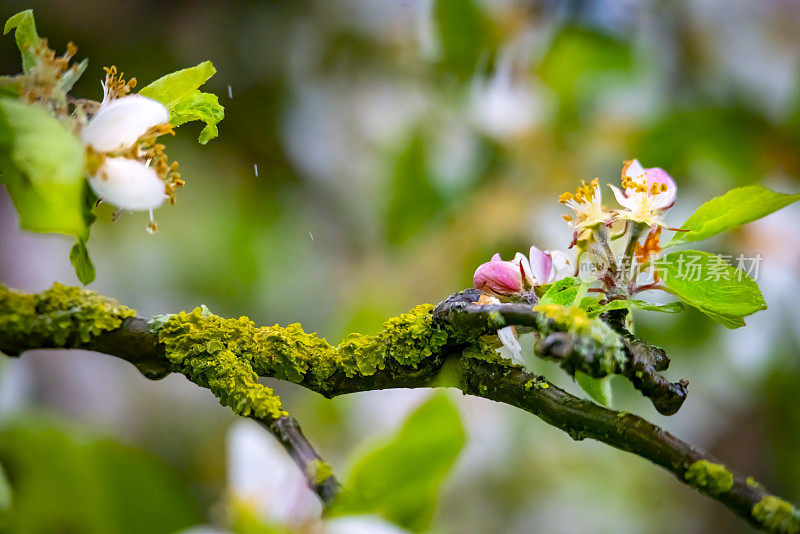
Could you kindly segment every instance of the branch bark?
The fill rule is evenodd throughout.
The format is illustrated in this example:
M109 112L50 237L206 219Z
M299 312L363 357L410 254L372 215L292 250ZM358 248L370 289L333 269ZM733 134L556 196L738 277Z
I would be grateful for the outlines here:
M679 480L722 504L758 528L775 532L800 532L800 513L793 505L769 492L751 478L734 472L708 453L687 443L640 417L633 414L613 410L574 396L552 384L542 377L497 361L488 361L464 355L468 344L462 340L483 334L492 335L500 326L515 325L538 329L543 317L526 305L508 304L484 306L472 304L475 295L468 291L456 294L441 303L433 312L433 324L451 331L449 339L438 353L410 367L387 359L385 366L363 376L346 376L344 372L336 371L324 381L309 378L310 372L297 383L328 397L361 391L391 388L430 387L435 384L444 364L459 377L456 386L464 393L511 405L536 415L547 423L564 431L575 440L594 439L649 460L674 474ZM69 335L62 343L41 333L26 335L0 328L0 351L10 355L18 355L27 350L43 348L75 348L93 350L129 361L148 377L159 378L171 370L164 348L143 317L126 318L119 327L100 332L84 342L79 335ZM310 484L325 503L330 502L339 487L333 475L321 477L319 467L321 460L290 416L260 421L278 438L307 476ZM642 352L637 356L655 371L666 368L663 355ZM639 341L628 333L626 348L632 354ZM3 318L0 305L0 326Z

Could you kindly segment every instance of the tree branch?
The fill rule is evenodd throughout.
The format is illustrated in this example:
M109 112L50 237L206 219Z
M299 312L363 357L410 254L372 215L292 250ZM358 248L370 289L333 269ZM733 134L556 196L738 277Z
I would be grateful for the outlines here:
M247 359L260 374L291 380L327 397L360 391L389 388L430 387L436 382L445 363L458 377L455 385L467 394L509 404L529 412L569 434L574 440L594 439L644 458L673 473L679 480L723 504L758 528L775 532L793 533L800 531L800 513L792 504L774 495L751 478L733 472L714 457L633 414L612 410L569 394L541 377L516 367L484 350L487 338L503 326L518 325L549 333L571 333L559 326L555 320L520 304L481 306L472 303L475 295L468 291L451 296L419 322L411 313L388 321L381 335L374 337L351 335L335 348L295 327L264 327L259 329L238 319L243 330L231 338L231 323L211 315L207 317L224 325L218 332L211 332L208 339L231 350L243 346L239 359ZM125 359L153 379L170 372L183 372L189 378L212 389L176 363L170 351L172 340L153 332L153 321L130 316L88 336L81 335L86 326L73 300L56 308L56 314L68 314L69 320L56 335L49 330L53 317L51 296L27 296L6 290L6 295L0 291L0 350L12 356L36 348L77 348L93 350ZM289 416L260 420L278 437L304 472L322 501L329 502L338 487L334 476L320 478L320 459ZM242 336L286 357L298 358L298 354L286 352L299 344L320 354L311 354L295 368L304 370L296 376L287 376L287 368L274 362L276 355L263 354L241 343ZM639 354L653 370L663 369L666 363L655 354ZM353 347L363 347L376 361L361 359L351 365ZM427 353L411 362L400 349L410 347ZM189 315L166 322L176 329ZM629 338L625 351L630 354L637 343ZM202 362L209 363L212 352L201 352ZM33 299L33 303L19 304L24 297ZM309 476L309 465L315 466L313 476ZM561 357L573 357L562 350Z

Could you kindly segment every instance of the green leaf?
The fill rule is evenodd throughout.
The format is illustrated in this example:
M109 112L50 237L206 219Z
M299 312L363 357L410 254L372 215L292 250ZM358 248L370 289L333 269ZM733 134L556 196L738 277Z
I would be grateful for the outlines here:
M224 117L224 107L220 105L216 95L200 92L199 88L217 72L211 61L206 61L196 66L178 71L167 75L153 82L141 90L139 94L158 100L170 110L170 123L176 127L190 121L199 120L207 123L197 140L203 145L219 134L216 126Z
M187 484L164 462L143 451L67 429L63 425L39 418L27 417L4 428L0 435L0 459L12 475L14 498L8 518L10 532L28 533L69 532L86 534L125 533L172 533L202 522L203 518L198 505Z
M9 33L11 30L15 30L15 40L22 57L23 72L27 73L36 63L35 49L39 44L41 40L37 32L33 14L33 10L29 9L18 13L7 20L4 29L4 35Z
M205 144L210 140L218 136L218 130L216 125L224 118L224 108L219 104L218 97L213 94L196 91L182 99L170 110L171 116L170 121L172 125L176 127L187 122L197 120L205 122L206 126L202 130L198 139L201 144Z
M75 270L77 276L79 280L83 285L87 285L95 279L95 269L88 252L85 239L79 238L78 242L72 247L70 254L70 262Z
M465 434L456 408L445 392L438 392L411 414L395 438L367 453L355 464L342 493L331 511L336 515L376 513L405 528L417 532L425 530L431 522L439 487L454 463L465 441Z
M667 313L678 313L686 310L683 302L674 302L662 304L632 299L634 300L614 300L602 305L590 306L587 311L589 316L593 317L602 313L617 309L638 309L648 311L653 311Z
M578 295L582 283L580 278L574 277L568 277L557 281L550 285L544 294L540 299L539 304L546 305L551 304L555 304L563 306L572 306Z
M12 494L11 487L2 464L0 464L0 513L7 511L11 507L12 501Z
M139 94L159 101L169 108L175 105L182 99L190 95L200 87L217 72L211 61L206 61L194 67L183 69L161 77L140 90Z
M20 98L21 94L21 87L20 82L21 76L0 76L0 98L7 97L15 99Z
M756 282L742 271L733 267L720 256L695 250L685 250L668 254L656 263L656 267L668 290L676 295L685 303L696 308L728 328L737 328L745 324L743 318L766 308L766 304Z
M0 171L19 215L22 228L31 231L60 233L77 236L82 236L86 229L83 211L83 199L85 183L85 153L82 142L43 108L16 100L0 99Z
M753 185L734 189L721 196L713 198L699 207L695 212L681 227L685 232L677 232L665 246L674 246L701 240L738 227L766 216L787 206L800 199L800 194L791 195L778 193L757 185Z
M606 406L610 406L613 398L610 382L610 376L599 378L592 377L580 371L576 371L574 377L579 386L594 400L600 404Z
M0 464L0 532L9 532L9 515L13 502L13 498L12 489L2 464Z
M463 80L467 79L474 75L479 60L491 50L490 31L488 20L482 11L479 3L474 0L436 0L433 9L433 14L441 47L443 67L450 73L454 73Z
M394 246L402 245L422 231L440 212L446 203L434 185L434 180L430 167L427 162L428 154L428 144L423 132L415 132L389 164L392 164L391 197L385 214L387 239Z

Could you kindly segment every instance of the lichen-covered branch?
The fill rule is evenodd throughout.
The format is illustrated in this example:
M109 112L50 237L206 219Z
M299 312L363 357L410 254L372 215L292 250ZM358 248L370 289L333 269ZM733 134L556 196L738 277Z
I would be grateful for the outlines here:
M468 291L454 295L435 308L427 304L387 321L378 336L351 334L335 347L313 334L305 333L299 325L258 327L246 318L224 320L203 308L148 320L136 317L133 311L86 290L57 285L41 294L25 295L0 287L0 351L16 356L28 349L61 347L95 350L127 360L152 379L174 371L209 389L238 414L260 420L283 442L322 499L328 501L338 487L327 465L320 460L270 389L257 382L260 375L296 382L327 397L374 389L432 386L447 361L449 376L458 376L453 384L465 393L516 406L567 432L575 440L594 439L647 459L669 471L685 483L721 503L756 526L773 532L800 533L800 513L792 504L770 493L751 478L736 474L718 460L635 415L616 411L574 396L498 356L494 348L496 329L513 324L540 332L539 355L559 359L566 370L579 368L600 377L612 371L624 374L629 365L641 360L640 371L655 374L667 366L655 348L646 349L611 320L612 328L581 316L565 317L566 311L518 304L483 306L472 303L476 296Z

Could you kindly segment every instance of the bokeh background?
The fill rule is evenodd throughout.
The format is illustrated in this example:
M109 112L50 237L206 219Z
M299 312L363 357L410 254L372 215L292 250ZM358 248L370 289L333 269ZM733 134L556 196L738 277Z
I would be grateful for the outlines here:
M530 247L565 248L570 237L555 198L582 178L616 181L625 158L666 169L679 183L679 200L667 219L676 226L703 201L734 186L759 183L784 192L800 191L800 3L788 1L683 0L679 1L347 0L278 2L50 2L3 0L0 19L32 6L40 32L59 51L72 39L91 64L72 95L100 99L101 66L115 64L143 85L171 71L211 59L219 72L207 85L227 108L219 137L203 148L195 142L200 126L185 125L167 143L187 182L174 207L158 209L159 235L145 233L146 215L138 212L111 223L110 211L101 211L88 245L99 275L91 287L147 314L173 312L203 304L222 316L247 315L259 324L299 322L335 342L349 331L376 332L384 319L469 286L474 268L499 250L505 256ZM232 501L256 518L304 513L271 488L281 453L266 454L271 441L179 375L151 383L125 362L91 353L33 351L20 358L0 360L0 456L14 481L17 520L25 532L113 532L120 516L150 532L168 532L194 525L228 528ZM800 310L800 209L794 206L701 247L712 252L762 254L758 280L770 308L748 319L748 328L731 332L692 311L677 317L643 313L637 318L640 335L667 349L673 361L669 377L690 379L690 397L678 415L663 418L624 381L615 382L616 407L636 412L711 452L795 502L800 501ZM750 532L748 525L645 461L594 442L578 442L518 409L455 394L470 440L442 491L432 532ZM324 457L343 475L354 452L393 430L430 392L402 390L366 393L328 400L289 384L271 382ZM40 291L56 281L78 284L68 261L69 238L20 232L12 205L0 187L0 282L26 291ZM0 73L21 70L12 37L0 39ZM530 362L550 379L575 392L570 380L555 367Z

